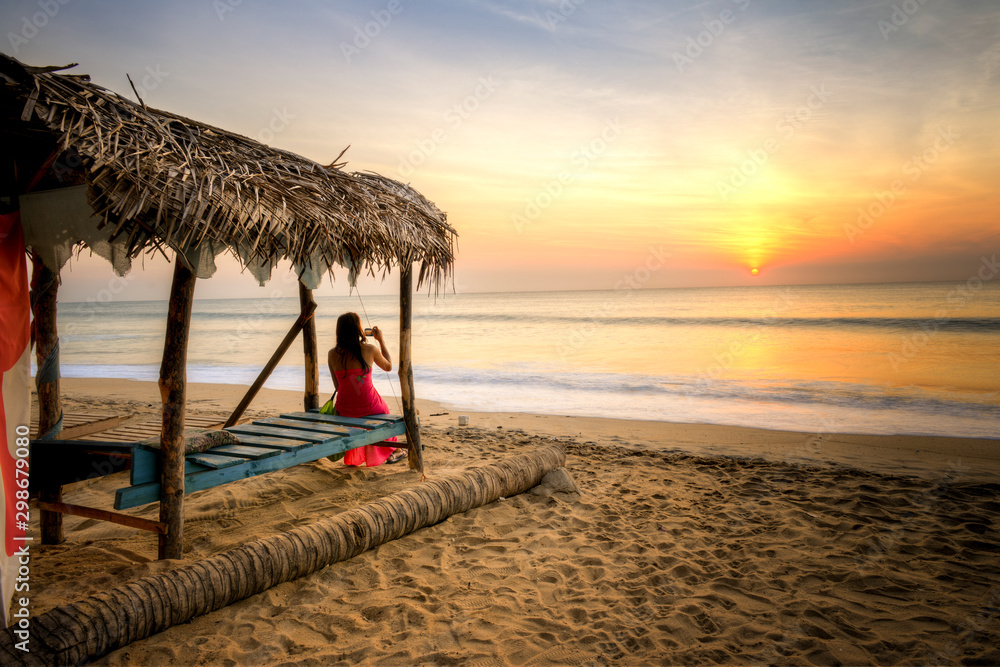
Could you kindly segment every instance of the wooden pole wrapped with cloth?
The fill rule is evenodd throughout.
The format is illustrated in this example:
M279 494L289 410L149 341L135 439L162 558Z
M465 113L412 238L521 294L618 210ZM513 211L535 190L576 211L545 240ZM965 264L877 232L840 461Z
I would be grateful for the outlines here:
M61 405L59 375L59 342L57 328L57 299L59 276L44 264L40 256L32 252L32 273L30 293L37 364L35 380L39 410L38 438L44 440L57 437L62 428L63 411ZM60 544L64 541L62 514L42 509L40 515L40 529L42 543L48 545ZM39 501L58 503L62 500L61 489L57 486L39 489Z

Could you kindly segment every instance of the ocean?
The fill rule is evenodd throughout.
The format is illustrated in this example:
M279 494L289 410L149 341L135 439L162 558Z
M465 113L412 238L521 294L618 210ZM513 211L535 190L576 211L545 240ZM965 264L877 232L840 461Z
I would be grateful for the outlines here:
M414 304L413 362L416 396L475 411L503 411L733 425L817 433L908 434L1000 438L1000 283L946 283L706 288L417 295ZM121 302L59 303L62 376L157 380L167 313L166 301ZM188 381L203 383L250 384L298 315L298 298L196 300L188 356ZM335 320L345 310L357 311L365 322L383 327L395 361L398 342L398 297L356 296L318 297L317 322L321 359L333 344ZM302 345L296 340L265 387L300 391L303 385ZM376 370L375 384L393 410L400 410L398 377ZM328 369L320 368L323 399L333 391Z

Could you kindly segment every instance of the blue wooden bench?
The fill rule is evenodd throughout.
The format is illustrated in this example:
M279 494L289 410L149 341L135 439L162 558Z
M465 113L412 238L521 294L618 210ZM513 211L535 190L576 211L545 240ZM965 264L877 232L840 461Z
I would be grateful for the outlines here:
M225 428L239 438L240 445L224 445L185 456L185 493L211 488L236 480L267 473L341 453L362 446L375 444L392 437L406 434L402 416L384 415L356 418L327 415L316 412L296 412ZM126 509L160 500L159 450L135 442L131 447L130 485L116 491L115 509ZM406 445L393 443L397 447Z
M384 415L355 418L326 415L315 412L294 412L226 428L240 440L240 444L221 445L185 456L185 492L189 493L331 456L405 434L405 425L402 416ZM131 508L160 500L160 450L138 442L65 440L32 440L30 488L34 494L41 489L59 490L63 485L130 469L130 485L116 490L115 510ZM107 510L39 500L37 507L44 510L93 518L160 533L164 533L167 524ZM406 443L391 443L397 447L406 448Z

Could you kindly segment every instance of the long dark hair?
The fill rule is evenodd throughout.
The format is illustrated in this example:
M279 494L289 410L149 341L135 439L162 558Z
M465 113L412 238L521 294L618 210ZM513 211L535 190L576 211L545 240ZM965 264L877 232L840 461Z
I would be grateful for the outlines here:
M354 312L347 312L338 317L336 328L336 350L340 355L342 365L347 368L346 360L350 357L354 357L361 365L363 372L367 372L370 367L366 362L362 353L361 343L365 338L359 315Z

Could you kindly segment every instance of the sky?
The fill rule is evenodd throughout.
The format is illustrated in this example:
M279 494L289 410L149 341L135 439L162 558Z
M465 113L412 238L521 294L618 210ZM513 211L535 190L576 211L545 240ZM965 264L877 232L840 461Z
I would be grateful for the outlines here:
M266 2L247 0L6 0L0 8L0 50L34 66L79 63L75 71L132 98L127 72L147 104L237 132L325 164L345 149L349 171L375 171L410 183L440 207L459 234L455 292L615 288L628 280L643 287L968 280L1000 247L1000 4L992 0L840 0L621 0L371 0ZM164 259L147 258L123 282L105 262L85 253L64 269L60 300L168 298L170 266ZM197 298L294 294L294 281L274 280L263 288L232 259L225 259L214 277L197 284ZM396 292L396 279L361 281L361 294ZM317 293L347 294L346 272L338 272Z

